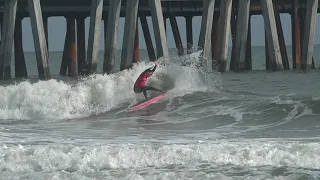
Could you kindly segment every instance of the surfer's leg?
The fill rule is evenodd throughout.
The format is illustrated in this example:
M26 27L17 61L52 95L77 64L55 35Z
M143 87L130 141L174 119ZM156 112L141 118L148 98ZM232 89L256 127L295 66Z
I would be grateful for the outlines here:
M141 93L143 91L142 88L140 88L134 87L133 89L135 93Z
M144 96L146 100L148 100L147 97L147 91L146 93L147 89L145 86L143 89L142 87L142 91Z

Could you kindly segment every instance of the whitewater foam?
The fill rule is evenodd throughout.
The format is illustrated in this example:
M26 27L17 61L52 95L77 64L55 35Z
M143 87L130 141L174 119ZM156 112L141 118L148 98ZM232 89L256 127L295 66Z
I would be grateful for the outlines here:
M142 62L134 65L132 69L119 72L110 75L102 74L96 74L82 79L78 82L69 82L59 81L55 79L33 83L26 81L14 85L0 86L0 92L3 98L0 102L0 119L31 119L35 120L40 119L67 119L85 117L106 112L120 105L127 104L133 104L143 97L135 94L132 90L134 82L141 72L148 68L153 66L153 63ZM209 91L216 85L208 83L208 75L205 79L201 72L192 65L187 66L183 66L170 62L163 62L157 69L149 81L150 84L166 90L171 90L167 94L167 99L178 96L180 96L197 91ZM218 79L216 75L209 78ZM199 56L196 53L194 57Z
M266 143L258 142L248 144L244 143L229 142L219 143L181 144L171 144L158 146L158 147L146 144L142 145L127 144L119 145L108 145L92 147L91 146L81 147L69 145L67 146L60 145L38 146L2 146L0 149L0 171L18 172L29 171L27 172L40 171L46 172L57 171L67 171L71 172L76 171L88 172L97 171L102 171L110 169L123 169L138 168L155 167L159 168L174 165L181 165L185 166L207 164L226 165L231 164L233 165L255 167L260 166L281 166L311 168L320 168L320 157L318 153L320 149L319 143L290 143L270 142Z

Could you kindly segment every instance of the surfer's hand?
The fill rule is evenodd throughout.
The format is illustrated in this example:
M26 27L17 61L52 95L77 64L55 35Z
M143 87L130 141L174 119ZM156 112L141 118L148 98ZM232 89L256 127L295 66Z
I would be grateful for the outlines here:
M154 62L155 65L158 65L158 63L156 59Z

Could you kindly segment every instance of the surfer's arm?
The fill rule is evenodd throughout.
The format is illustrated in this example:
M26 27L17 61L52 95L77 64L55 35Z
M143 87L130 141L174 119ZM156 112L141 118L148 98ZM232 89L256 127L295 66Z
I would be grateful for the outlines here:
M158 64L158 62L156 61L154 61L155 65L153 68L153 69L150 70L153 72L155 71Z
M156 70L157 65L156 65L153 67L154 68L150 70L153 72Z

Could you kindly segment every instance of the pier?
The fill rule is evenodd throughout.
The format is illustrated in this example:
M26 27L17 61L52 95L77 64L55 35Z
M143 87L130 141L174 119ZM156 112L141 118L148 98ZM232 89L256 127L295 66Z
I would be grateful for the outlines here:
M231 71L238 72L252 70L251 45L251 16L256 15L262 15L264 20L265 34L266 70L274 71L294 69L314 69L316 66L314 62L313 53L316 19L319 8L319 0L40 0L0 0L0 23L1 29L0 38L1 42L0 49L0 79L5 80L13 78L11 71L12 57L14 52L14 78L28 78L28 71L26 66L22 41L22 18L30 17L36 57L39 79L46 80L51 78L51 73L49 65L50 57L48 42L48 17L61 16L65 17L67 26L65 40L62 60L61 58L60 75L74 77L93 74L97 71L98 61L99 39L104 38L104 46L103 72L108 74L115 73L115 57L118 33L119 19L124 17L125 21L120 66L120 70L130 69L140 58L138 32L142 30L150 61L160 58L170 59L168 49L166 32L170 30L166 26L165 21L169 20L176 45L177 52L179 56L190 54L195 50L202 50L201 58L203 65L221 72ZM291 15L292 33L292 67L290 67L280 16L284 13ZM193 44L193 18L197 16L201 16L201 27L198 44ZM186 37L181 37L179 28L177 24L177 17L184 17L186 24ZM231 58L228 60L229 34L232 39L232 49ZM90 18L89 31L85 32L85 18ZM150 32L147 16L152 18L153 32ZM104 37L100 37L101 25L104 25ZM182 44L182 38L186 38L186 44ZM142 24L139 30L138 18ZM87 47L85 36L88 32ZM150 38L153 33L155 42ZM231 69L226 69L229 62Z

